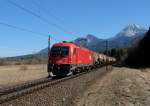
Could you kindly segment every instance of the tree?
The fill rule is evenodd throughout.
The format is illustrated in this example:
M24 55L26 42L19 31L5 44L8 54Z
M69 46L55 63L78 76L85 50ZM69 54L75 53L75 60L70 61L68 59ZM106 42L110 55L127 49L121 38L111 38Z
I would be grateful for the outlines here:
M112 49L111 50L111 54L110 52L111 56L116 57L116 52L118 51L114 48Z
M150 43L150 27L147 33L146 33L143 39L139 42L138 46L129 51L127 59L126 58L125 62L128 66L137 68L142 67L150 67L150 61L149 63L150 59L150 53L149 49L150 51L150 45L149 47Z

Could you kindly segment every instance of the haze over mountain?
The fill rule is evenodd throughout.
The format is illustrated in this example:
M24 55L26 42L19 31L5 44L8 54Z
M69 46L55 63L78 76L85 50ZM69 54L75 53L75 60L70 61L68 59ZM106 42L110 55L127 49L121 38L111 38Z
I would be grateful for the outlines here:
M81 37L74 40L73 42L80 46L81 46L91 49L91 50L99 52L100 51L104 51L106 48L106 41L108 41L108 47L109 49L116 48L126 48L131 46L135 43L133 42L138 42L139 40L143 38L143 37L147 31L146 29L138 25L134 24L131 24L129 25L124 28L118 33L113 37L112 38L104 39L97 38L97 37L91 34L89 34L85 37ZM41 49L40 53L47 53L47 48L42 50Z

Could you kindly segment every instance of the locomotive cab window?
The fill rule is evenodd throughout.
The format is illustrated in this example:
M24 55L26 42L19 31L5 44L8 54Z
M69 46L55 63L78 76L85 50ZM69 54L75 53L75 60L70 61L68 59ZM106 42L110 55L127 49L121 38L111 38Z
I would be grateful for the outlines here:
M59 56L65 56L69 54L69 47L65 46L56 46L58 47L53 47L51 51L52 56L56 56L54 55Z

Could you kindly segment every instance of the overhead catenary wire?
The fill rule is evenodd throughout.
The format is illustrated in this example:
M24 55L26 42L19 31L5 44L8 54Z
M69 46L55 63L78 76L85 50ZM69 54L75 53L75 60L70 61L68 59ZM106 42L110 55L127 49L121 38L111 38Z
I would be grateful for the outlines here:
M24 28L17 26L9 24L2 22L0 22L0 25L4 25L2 26L8 27L22 31L30 33L32 33L41 37L48 38L48 34L43 33L34 31ZM52 39L56 41L59 40L57 39L52 36L51 35L51 39Z
M7 0L9 3L22 10L34 16L34 17L38 17L37 18L51 26L52 26L68 34L70 34L76 36L76 35L71 32L56 24L49 21L43 17L26 8L18 4L11 0Z
M40 6L40 4L38 3L38 1L35 0L32 0L32 2L39 9L39 11L43 12L49 16L52 17L52 18L61 24L65 23L62 19L56 16L54 14L52 14L52 12L48 11L48 9L45 7ZM75 36L75 34L74 35L75 37L78 37L78 36ZM40 13L40 12L39 12ZM40 14L41 15L41 14Z
M54 15L44 7L40 6L40 5L37 1L33 0L32 1L32 3L38 8L39 12L40 16L41 15L40 11L46 13L46 14L54 19L60 23L64 22L59 18ZM51 36L51 38L56 40L59 41L58 39L54 38L54 36Z
M31 0L34 5L38 10L39 15L42 15L40 10L40 6L34 1L36 0Z
M9 24L4 22L0 22L0 25L11 28L15 29L26 32L32 33L39 36L46 38L48 38L48 34L47 34L40 32L35 31L28 29L24 28L14 25ZM0 47L2 49L11 49L11 50L20 52L21 51L28 51L28 49L26 50L21 49L17 49L10 47ZM57 40L52 37L50 38L55 40Z
M61 23L63 22L61 19L54 15L44 7L40 6L40 5L37 1L33 0L32 0L33 4L40 10L38 11L41 11L45 13L49 16L56 20L57 21ZM41 14L40 13L40 15L41 15Z
M34 31L20 27L13 25L8 24L3 22L0 22L0 26L1 25L15 29L20 30L22 31L31 33L42 36L43 37L48 37L48 35L43 33Z
M12 25L2 22L0 22L0 26L1 25L15 29L26 32L32 33L36 35L40 35L40 37L48 38L48 35L40 32L31 31L31 30L23 28L16 26ZM21 49L14 49L11 47L0 47L0 49L12 49L14 51L21 51L23 50ZM51 40L52 38L55 42L56 41L58 40L56 39L51 36ZM27 51L28 50L24 50L22 51Z
M36 35L38 35L42 37L48 38L48 34L42 33L41 32L33 31L29 29L23 28L15 25L12 25L4 22L0 22L0 25L6 26L6 27L9 27L14 29L16 29L21 31L24 31L24 32L29 32L29 33L32 33ZM44 22L44 18L41 17L40 15L36 14L33 13L32 11L25 10L27 12L28 11L29 13L37 17L39 17L40 19L43 19ZM51 36L51 39L58 41L57 40L60 41L52 36ZM14 3L14 2L11 2L11 0L8 0L9 2ZM14 51L21 51L19 49ZM16 5L16 6L19 6L19 5ZM24 8L22 8L23 10ZM45 20L46 23L46 20ZM15 4L14 4L15 5ZM21 8L21 7L20 8ZM8 49L8 48L7 48Z
M0 22L0 25L2 25L6 27L8 27L22 31L30 33L33 33L36 37L37 35L44 38L48 38L48 35L40 32L36 32L31 30L20 27L12 25L2 22ZM60 41L52 36L50 36L50 39L54 41Z

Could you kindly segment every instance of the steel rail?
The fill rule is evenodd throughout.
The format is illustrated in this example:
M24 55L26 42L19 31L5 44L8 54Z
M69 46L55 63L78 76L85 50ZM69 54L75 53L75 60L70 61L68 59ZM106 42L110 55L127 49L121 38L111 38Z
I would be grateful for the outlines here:
M23 95L31 93L37 90L43 89L43 88L47 87L63 82L68 80L71 79L78 77L84 74L90 73L90 72L96 71L100 68L96 68L96 69L91 70L93 71L89 70L91 71L85 71L81 73L79 73L75 75L66 77L59 79L54 79L54 80L51 78L42 78L37 80L29 81L19 85L14 86L7 88L0 89L0 104L1 104L8 101L16 98L20 96L24 96Z

